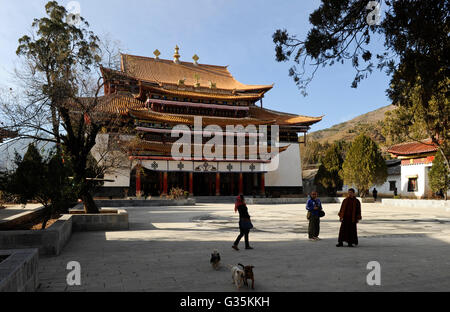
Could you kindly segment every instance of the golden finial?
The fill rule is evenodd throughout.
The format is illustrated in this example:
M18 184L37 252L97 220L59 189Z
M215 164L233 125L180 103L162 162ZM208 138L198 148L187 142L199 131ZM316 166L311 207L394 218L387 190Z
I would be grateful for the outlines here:
M194 60L194 65L198 65L198 62L199 58L197 54L193 54L195 55L191 58Z
M176 45L175 50L175 52L173 56L174 58L173 62L177 64L179 64L180 63L179 58L180 58L179 49L178 45Z
M159 55L161 54L159 50L157 49L152 53L155 55L155 59L159 59Z

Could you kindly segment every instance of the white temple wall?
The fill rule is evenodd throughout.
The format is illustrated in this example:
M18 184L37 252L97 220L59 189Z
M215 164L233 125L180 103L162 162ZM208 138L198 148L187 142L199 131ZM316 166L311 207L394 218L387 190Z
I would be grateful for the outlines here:
M105 187L130 187L130 180L131 162L123 151L117 150L109 150L109 141L111 137L110 134L104 134L102 133L97 135L96 139L96 143L91 152L93 156L99 163L99 165L107 167L103 178L109 180L114 180L114 182L103 182ZM120 135L120 140L127 140L131 136L124 135Z
M418 164L414 165L401 165L401 189L399 189L401 195L407 197L417 198L421 198L426 196L429 189L428 182L428 167L431 167L431 164ZM413 176L417 176L417 191L413 192L408 192L408 178Z
M302 169L301 165L299 143L280 143L280 146L290 145L286 151L280 153L279 160L278 169L273 171L268 171L265 175L265 187L277 187L290 186L299 187L303 186L302 179Z

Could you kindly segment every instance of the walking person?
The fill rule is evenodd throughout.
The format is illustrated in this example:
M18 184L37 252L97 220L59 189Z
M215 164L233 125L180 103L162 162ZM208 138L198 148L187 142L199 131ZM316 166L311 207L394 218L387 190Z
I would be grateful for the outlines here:
M245 236L245 249L253 249L249 244L249 232L251 228L253 228L247 206L246 207L244 196L240 195L236 198L235 207L235 212L239 211L239 225L240 233L233 244L232 248L239 251L238 245L242 237Z
M310 193L310 198L307 202L306 206L306 210L308 210L308 214L307 217L309 221L308 232L308 236L310 241L316 241L320 240L319 236L320 226L320 220L322 208L321 202L316 191Z
M359 200L355 196L355 190L351 187L348 192L348 196L343 202L341 206L340 210L338 214L341 222L337 247L342 247L344 242L348 242L348 247L355 247L352 245L358 245L357 228L356 224L361 220L361 205Z
M378 192L375 187L372 192L373 197L375 202L377 201L377 196Z

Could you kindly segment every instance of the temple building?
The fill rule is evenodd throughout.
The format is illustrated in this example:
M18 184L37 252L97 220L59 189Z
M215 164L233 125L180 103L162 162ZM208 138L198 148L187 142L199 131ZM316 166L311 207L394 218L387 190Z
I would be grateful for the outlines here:
M121 120L121 127L108 127L97 138L97 146L104 145L118 153L126 155L126 160L103 178L112 182L105 182L98 196L163 196L168 194L172 188L177 187L195 196L236 195L298 195L302 193L302 172L299 145L312 124L319 122L323 118L297 115L271 110L263 107L262 98L274 85L247 85L236 80L225 66L199 64L199 56L193 55L193 62L181 62L178 46L171 60L159 59L160 52L155 50L153 58L122 54L120 71L101 67L104 83L104 110L117 115ZM204 151L214 137L220 130L223 144L216 144L210 149L211 155L198 154L194 151ZM176 145L182 135L192 139L190 147ZM179 150L183 157L175 157L173 150ZM267 151L263 158L261 148ZM229 127L234 127L235 131L227 131ZM173 135L176 127L178 136Z
M398 144L390 147L388 150L392 157L401 161L401 166L398 189L397 191L399 196L410 198L429 198L434 197L429 186L429 177L428 175L437 151L437 146L429 139L418 142L410 142Z

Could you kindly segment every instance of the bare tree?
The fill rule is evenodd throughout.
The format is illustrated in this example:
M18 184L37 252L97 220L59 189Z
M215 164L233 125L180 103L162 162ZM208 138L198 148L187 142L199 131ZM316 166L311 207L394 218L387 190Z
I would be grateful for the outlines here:
M109 108L113 95L103 95L103 78L99 70L102 65L113 67L120 65L118 58L120 51L112 42L106 41L102 42L94 33L88 30L89 24L81 17L79 26L67 22L67 10L53 0L45 5L47 16L33 21L33 32L28 36L20 37L17 53L23 63L15 72L17 91L0 93L0 120L5 120L2 125L5 130L17 132L17 137L3 144L11 144L14 140L27 139L55 144L57 150L67 158L70 158L74 174L73 179L77 194L83 201L86 212L95 213L99 210L92 198L92 179L97 177L88 176L92 149L96 143L97 135L105 129L119 127L122 123L121 117ZM107 166L116 165L111 161L104 161L104 156L97 161L98 175L105 171Z

